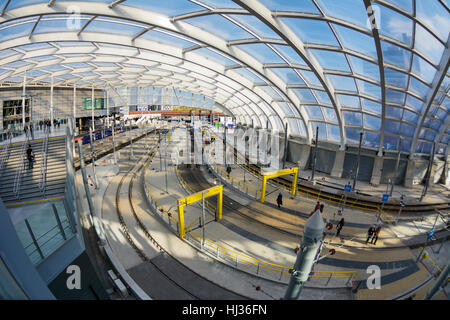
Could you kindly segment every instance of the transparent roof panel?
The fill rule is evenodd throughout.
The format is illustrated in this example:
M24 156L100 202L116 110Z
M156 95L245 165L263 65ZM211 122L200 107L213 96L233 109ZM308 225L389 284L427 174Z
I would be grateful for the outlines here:
M0 25L0 42L5 41L22 36L26 36L29 35L34 25L34 22L28 22L26 23L22 23L3 27L3 25Z
M365 54L366 55L377 59L377 56L374 39L360 32L353 30L349 28L333 24L334 27L344 47L344 48Z
M436 65L438 65L442 56L445 46L441 43L427 31L421 26L418 24L416 25L415 42L415 48L419 51L424 54Z
M0 25L0 47L1 81L22 82L26 70L30 81L49 82L52 76L58 85L98 86L103 89L108 82L117 87L154 84L160 86L177 86L192 95L181 98L188 104L202 105L198 93L204 93L218 102L226 103L243 122L270 116L282 130L282 121L289 122L291 133L307 135L304 125L320 127L322 138L339 143L344 129L347 144L358 144L360 131L364 131L364 146L375 148L379 146L392 150L414 148L420 152L429 152L432 141L439 140L444 148L449 141L448 117L450 110L450 77L440 67L450 31L449 0L382 0L376 1L346 0L260 0L260 4L271 10L276 23L271 27L258 18L258 12L248 11L232 0L173 0L164 2L141 0L118 1L107 16L82 13L80 23L68 26L68 15L62 0L58 0L48 9L52 12L40 18L26 10L16 10L14 16L5 14ZM384 66L379 64L380 59L368 20L365 3L373 6L378 25ZM40 3L45 10L49 1L0 0L0 10L9 1L7 10ZM160 15L171 17L201 12L200 17L172 20ZM120 14L125 7L136 14L136 22ZM307 124L300 118L286 119L284 115L300 117L300 111L311 120ZM107 6L116 0L86 0ZM285 27L290 29L298 39L289 40ZM385 88L381 88L380 66L384 72ZM230 12L214 13L215 8L230 8ZM429 106L424 102L438 89ZM162 104L161 90L154 95ZM386 94L386 103L382 107L382 91ZM80 32L80 39L66 32ZM151 14L140 13L138 9L151 10ZM183 28L187 23L200 29ZM132 41L137 35L139 39L151 41ZM101 33L97 41L93 33ZM386 134L380 132L382 122ZM338 115L336 106L342 107Z
M351 65L355 74L361 75L375 80L380 82L380 73L378 65L375 64L366 60L350 55L348 55L350 62Z
M404 15L400 14L393 10L387 8L381 5L377 7L380 13L379 31L381 34L404 43L411 46L412 42L413 22L410 18L405 17Z
M405 49L393 44L381 40L381 45L382 49L384 62L394 65L397 67L402 68L406 70L409 70L411 56L411 52Z
M220 15L216 14L211 15L192 18L183 20L183 21L193 25L220 37L228 41L242 39L254 38L255 37L234 23Z
M256 34L260 38L266 38L281 39L279 35L269 27L260 20L254 16L248 15L230 15L231 18L241 24L252 32Z
M387 2L391 3L400 8L411 13L412 13L412 1L414 0L387 0Z
M427 25L433 32L437 33L441 40L446 41L448 37L450 29L450 18L447 9L442 6L438 1L420 0L416 0L416 12L417 17Z
M273 11L290 11L310 13L320 14L320 12L311 0L304 0L295 2L291 0L261 0L259 1L269 9Z
M259 44L250 44L238 45L239 49L240 48L252 56L260 61L265 64L270 63L285 63L285 62L282 58L266 45L261 43Z
M289 68L273 68L269 70L271 70L281 78L285 83L290 84L305 84L305 83L293 69Z
M236 64L236 61L233 60L225 56L225 54L221 54L218 52L209 48L199 48L201 49L196 49L195 52L205 56L206 58L211 59L219 63L227 65Z
M431 84L435 75L437 71L434 67L417 55L414 55L413 59L412 70L413 73L419 76L430 84Z
M140 25L128 23L125 21L113 19L101 19L97 18L90 22L89 25L82 32L102 32L111 34L126 35L132 36L138 33L143 30L147 26L143 25Z
M327 22L321 21L308 19L290 18L282 18L282 21L289 27L290 27L300 40L307 44L311 43L316 44L324 44L334 46L339 46L339 45L335 37Z
M301 57L295 50L288 46L280 45L273 45L273 46L279 53L280 54L291 63L294 64L305 65L306 67L306 63Z
M344 54L339 52L324 50L311 50L316 58L324 69L343 71L350 72L350 68L348 64Z
M182 0L159 1L137 0L127 0L120 4L121 5L128 6L145 9L166 15L170 16L174 16L194 11L204 10L204 8L190 1Z
M196 43L186 38L179 35L173 34L163 30L159 31L160 30L150 30L141 35L141 38L151 40L181 47L185 48L196 44Z
M344 20L349 21L353 23L362 27L366 27L367 23L367 12L365 7L363 1L346 0L341 0L337 1L333 0L317 0L319 5L324 11L326 15Z

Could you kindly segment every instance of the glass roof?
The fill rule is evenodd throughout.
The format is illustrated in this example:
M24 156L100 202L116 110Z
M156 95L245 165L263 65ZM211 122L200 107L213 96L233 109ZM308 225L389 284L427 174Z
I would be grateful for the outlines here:
M369 14L364 0L257 0L249 2L246 8L231 0L178 0L162 1L130 0L78 1L0 0L0 82L21 86L25 75L28 82L47 84L52 76L57 80L57 85L115 87L150 85L157 87L189 88L222 105L244 123L263 116L269 119L271 127L282 131L287 122L289 133L307 137L311 142L316 126L320 131L320 138L343 146L359 144L359 132L364 131L364 146L379 150L386 149L414 153L430 152L435 141L439 153L446 152L449 141L450 79L448 72L450 21L448 1L436 0L371 0L374 16ZM33 15L23 8L27 6L32 8ZM254 122L265 127L265 120Z

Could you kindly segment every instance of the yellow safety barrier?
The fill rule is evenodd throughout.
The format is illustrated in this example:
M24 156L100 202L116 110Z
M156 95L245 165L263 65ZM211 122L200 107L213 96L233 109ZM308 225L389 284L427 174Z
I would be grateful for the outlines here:
M244 182L240 180L236 179L230 175L229 178L227 172L219 167L217 164L213 164L213 166L218 173L223 177L231 181L231 184L240 187L241 189L249 191L254 194L257 199L258 192L261 190L258 190L252 186L247 184Z
M222 214L223 192L223 185L218 185L220 186L215 186L210 188L193 194L183 198L177 199L178 212L179 234L181 238L184 238L186 234L185 230L184 215L184 206L185 206L198 201L204 198L207 198L218 194L217 207L217 219L222 219Z
M189 235L198 242L204 241L205 248L208 247L215 252L235 261L239 261L247 265L252 265L258 268L276 272L280 272L280 276L284 274L288 275L291 267L284 266L273 263L252 257L235 250L228 248L209 239L203 237L187 226L185 231L189 231ZM350 271L311 271L311 278L346 279L350 278L353 279L357 276L357 271L352 270ZM148 193L160 212L168 217L168 219L176 224L179 222L176 219L172 218L169 212L164 209L153 195L150 190L147 180L144 178L145 188ZM176 167L175 170L184 187L192 193L193 190L180 175ZM149 158L144 170L144 177L147 176L147 170L153 159L154 155ZM205 205L212 211L215 212L216 210L215 206L211 205L209 202L205 201ZM326 276L322 274L327 274Z
M355 201L350 200L346 200L345 206L369 211L375 212L375 214L379 214L384 218L385 222L389 224L393 224L393 220L388 214L381 210L379 206L368 204L363 204ZM299 193L307 196L311 194L316 195L319 199L321 193L312 190L308 190L298 187L297 190ZM342 205L342 198L336 197L331 195L327 195L327 199L322 200ZM279 180L274 179L271 182L276 185L283 187L289 190L291 189L291 185ZM244 163L243 166L256 175L262 177L259 171L256 170ZM364 205L364 207L360 206Z
M295 195L296 188L297 184L298 172L298 168L289 168L291 169L278 170L280 171L272 172L267 172L262 174L262 181L261 198L259 202L264 203L265 197L267 180L273 178L279 177L280 176L294 174L294 178L292 181L291 188L290 186L291 195Z

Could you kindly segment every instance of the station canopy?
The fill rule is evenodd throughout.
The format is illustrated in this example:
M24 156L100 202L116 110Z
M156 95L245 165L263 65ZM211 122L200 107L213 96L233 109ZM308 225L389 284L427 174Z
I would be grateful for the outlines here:
M20 86L26 78L27 85L109 88L138 87L169 87L202 95L223 106L242 124L253 124L258 127L283 131L287 122L289 135L305 137L311 143L318 126L320 140L338 144L342 148L359 144L360 132L363 132L363 146L379 151L400 151L410 154L429 154L435 141L437 154L446 154L450 137L449 118L450 104L449 93L450 83L448 71L449 62L450 0L221 0L110 0L106 1L0 0L0 86Z

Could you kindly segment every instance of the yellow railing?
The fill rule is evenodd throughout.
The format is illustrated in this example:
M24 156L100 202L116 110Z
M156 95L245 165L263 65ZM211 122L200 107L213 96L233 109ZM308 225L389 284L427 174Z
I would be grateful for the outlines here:
M384 212L377 206L369 204L364 204L365 207L357 206L362 203L360 203L350 200L346 200L345 205L347 207L349 207L366 210L380 214L388 224L393 224L393 220L388 214ZM319 199L321 195L321 192L317 192L312 190L307 190L299 186L297 189L298 193L306 195L316 195ZM327 199L322 199L322 200L342 205L342 198L330 195L326 195ZM291 189L291 185L277 179L274 179L269 182L289 190ZM261 177L261 175L258 171L246 164L243 164L244 167L259 177ZM355 203L356 205L351 205Z
M424 249L423 246L422 246L417 249L422 250L421 252L421 256L423 259L427 259L440 271L438 272L442 272L442 268L436 263ZM446 278L449 280L450 280L450 277Z
M212 164L213 168L217 171L218 174L228 182L232 184L232 186L238 187L240 190L248 194L249 192L255 196L255 198L258 198L258 194L261 191L257 189L250 185L249 185L241 180L237 179L230 175L216 164Z
M382 211L380 207L376 205L367 204L351 200L345 200L345 206L369 211L380 215L384 220L388 224L393 224L394 222L392 218L386 212ZM312 194L325 201L334 203L342 205L342 198L337 197L329 195L327 195L325 199L321 197L321 191L317 192L312 190L305 189L298 184L297 188L297 192L301 194L308 195ZM284 188L291 190L291 185L283 182L277 179L274 179L269 182ZM255 174L259 177L261 177L260 172L246 164L241 164L250 171ZM219 139L223 140L221 137L215 136Z
M203 237L191 229L192 224L186 227L189 236L208 247L215 253L219 255L221 253L226 256L237 262L239 261L243 263L255 266L259 269L264 269L281 273L281 274L289 274L289 267L276 264L255 258L229 248L227 248L216 242ZM312 271L314 278L328 278L337 279L341 278L344 279L353 278L357 275L357 271L343 271L339 272L335 271ZM179 180L188 191L188 192L193 193L197 192L190 187L188 183L182 178L177 168L175 166L175 170ZM213 213L217 209L212 204L205 200L205 204ZM315 275L318 274L328 274L328 276L322 275Z

